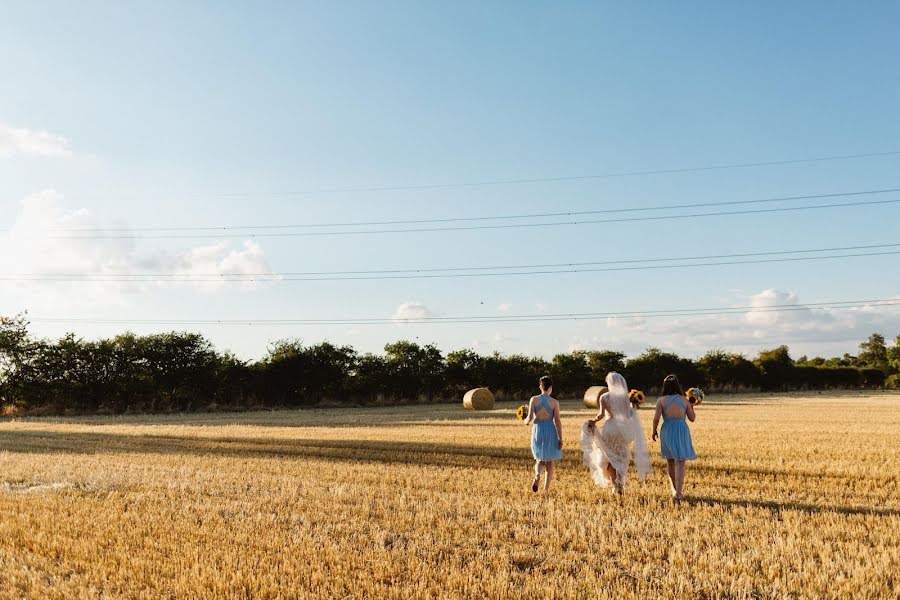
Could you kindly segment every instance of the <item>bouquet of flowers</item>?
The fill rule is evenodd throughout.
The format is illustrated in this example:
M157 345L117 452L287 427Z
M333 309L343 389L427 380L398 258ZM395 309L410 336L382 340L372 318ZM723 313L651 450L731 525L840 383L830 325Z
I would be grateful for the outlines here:
M516 415L520 421L524 421L527 417L528 413L528 408L526 405L522 405L517 408Z
M631 389L628 396L630 404L636 409L644 402L645 396L643 392L639 390Z
M692 387L687 390L685 394L688 400L692 405L696 406L701 404L704 398L704 393L701 388L696 388Z

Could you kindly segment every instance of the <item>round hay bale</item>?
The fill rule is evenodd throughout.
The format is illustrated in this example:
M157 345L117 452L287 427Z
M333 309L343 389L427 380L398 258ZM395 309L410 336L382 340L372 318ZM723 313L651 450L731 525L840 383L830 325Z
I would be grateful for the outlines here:
M584 406L591 409L599 409L600 405L600 397L604 394L608 392L608 388L604 386L592 386L586 390L583 398Z
M487 388L476 388L468 391L464 396L463 401L463 407L467 410L490 410L494 408L495 399L493 393Z

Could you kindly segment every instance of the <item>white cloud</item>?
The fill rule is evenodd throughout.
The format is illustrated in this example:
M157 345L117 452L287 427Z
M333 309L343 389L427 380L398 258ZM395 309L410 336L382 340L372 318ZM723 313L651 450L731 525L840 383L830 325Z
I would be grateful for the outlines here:
M508 313L512 308L512 304L508 303L503 303L499 305L498 304L497 310L502 313Z
M16 128L0 123L0 158L6 158L22 156L66 157L71 155L68 140L61 136L42 131L37 131L24 128Z
M392 316L392 320L399 323L422 320L435 316L433 312L428 307L421 303L417 302L406 302L399 305Z
M472 343L472 348L476 350L497 350L511 342L516 341L516 338L507 335L497 330L489 339L475 339Z
M537 303L536 305L535 303L535 308L538 312L542 313L546 311L547 307L545 304L541 303Z
M269 281L275 279L266 259L264 251L259 244L251 240L246 240L238 248L230 241L216 242L208 245L195 247L174 255L163 255L156 260L157 270L174 275L201 280L193 284L209 289L215 289L233 285L223 274L244 276L239 285L245 288L255 288L260 281Z
M49 301L63 298L67 301L111 301L124 292L144 291L152 287L187 286L207 290L214 290L232 286L251 288L257 286L257 282L229 282L224 274L264 274L263 278L276 279L269 266L262 248L254 242L246 241L239 245L228 242L220 242L179 251L163 251L150 254L138 251L135 238L126 231L118 231L108 235L93 231L90 238L74 239L78 234L59 230L97 229L101 226L86 209L68 209L63 207L63 196L54 190L46 190L29 196L22 201L20 211L8 233L0 237L0 256L16 258L7 262L3 272L21 274L24 281L10 282L20 287L41 292L31 296ZM59 283L47 279L63 279L86 274L91 275L89 282ZM122 283L116 274L143 274L147 277ZM179 282L179 276L193 280Z
M880 331L890 338L900 332L900 306L881 306L871 303L852 308L809 308L803 305L816 300L802 300L796 292L768 289L735 302L735 306L751 306L749 312L720 315L611 319L606 320L609 337L604 340L603 347L622 350L632 354L652 345L687 356L696 356L714 348L750 352L777 345L788 344L796 354L841 352L863 340L874 331ZM783 307L789 310L773 311L775 307ZM584 340L575 340L581 345Z
M583 336L576 336L571 339L569 343L568 350L570 352L609 349L616 349L609 345L609 340L596 335L587 337Z
M628 330L639 330L645 326L648 320L642 317L630 316L623 316L621 317L609 317L606 319L607 327L612 328L616 328L616 327Z
M767 289L751 297L750 305L753 310L746 315L747 322L761 327L770 327L780 322L782 323L788 320L796 321L795 312L778 312L770 310L775 307L790 307L798 304L798 298L796 293L779 291L774 289ZM804 315L800 318L804 318L808 315Z

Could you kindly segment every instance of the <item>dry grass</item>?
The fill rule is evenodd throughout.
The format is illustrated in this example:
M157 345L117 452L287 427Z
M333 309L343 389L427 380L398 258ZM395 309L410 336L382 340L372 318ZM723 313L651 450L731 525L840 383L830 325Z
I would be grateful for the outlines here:
M900 568L900 396L711 397L699 410L693 433L700 460L688 467L686 490L691 502L677 509L670 505L661 460L648 483L632 486L622 502L593 486L579 460L576 431L589 412L576 401L563 403L567 452L552 496L531 495L528 430L515 420L513 403L491 412L471 413L454 406L125 418L37 419L2 422L0 431L0 596L33 598L330 597L404 598L409 597L667 597L744 598L897 597ZM642 410L648 434L651 411Z

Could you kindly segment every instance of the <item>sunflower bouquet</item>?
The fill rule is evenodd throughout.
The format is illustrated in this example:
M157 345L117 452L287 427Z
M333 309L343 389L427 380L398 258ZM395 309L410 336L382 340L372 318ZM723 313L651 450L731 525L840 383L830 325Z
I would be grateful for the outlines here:
M704 392L699 388L692 387L687 390L685 394L688 400L692 405L696 406L701 404L705 396Z
M628 395L629 401L635 409L639 408L641 404L645 401L645 395L641 390L631 389Z
M528 412L528 408L526 405L522 405L517 408L516 415L519 421L523 421L527 418Z

